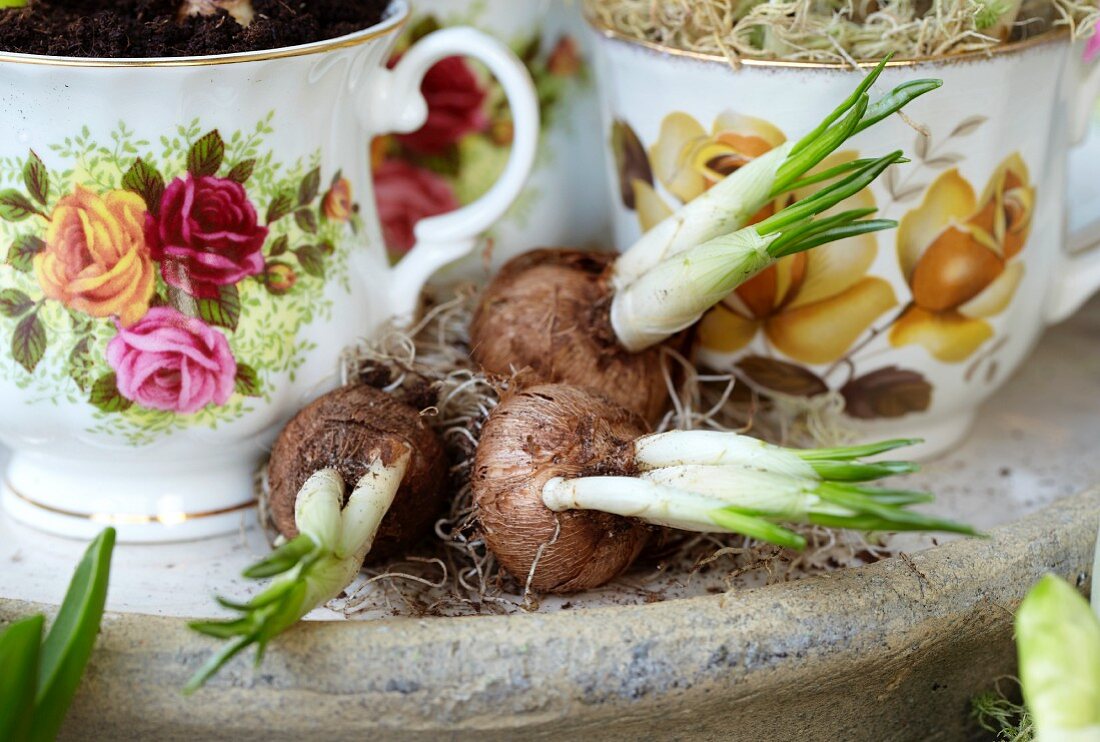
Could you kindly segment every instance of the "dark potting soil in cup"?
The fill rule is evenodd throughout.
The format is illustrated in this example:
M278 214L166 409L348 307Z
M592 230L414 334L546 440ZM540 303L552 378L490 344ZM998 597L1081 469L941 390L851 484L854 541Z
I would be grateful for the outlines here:
M45 55L106 58L133 58L193 56L243 52L292 46L341 36L372 26L381 20L390 0L251 0L256 17L244 28L223 11L207 16L192 16L179 21L180 0L31 0L25 8L0 10L0 50Z

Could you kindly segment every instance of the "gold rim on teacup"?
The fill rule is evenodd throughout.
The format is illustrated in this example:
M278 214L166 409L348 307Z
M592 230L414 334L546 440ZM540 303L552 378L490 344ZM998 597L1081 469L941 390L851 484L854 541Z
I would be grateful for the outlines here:
M380 23L354 33L301 45L236 53L200 56L133 58L66 57L4 52L0 52L0 63L10 63L45 66L91 68L128 68L209 66L262 61L319 54L360 45L403 28L411 15L407 0L393 0Z
M172 511L154 514L116 513L92 513L78 512L49 505L38 501L17 490L10 481L4 480L4 486L12 496L33 507L58 515L70 518L89 521L105 525L153 525L174 526L184 522L230 514L254 508L258 503L255 498L236 505L222 508L189 513Z
M1067 40L1071 34L1069 28L1059 27L1024 40L994 46L988 49L894 60L887 63L887 67L904 67L935 64L949 64L979 60L1022 52L1032 48ZM586 11L584 17L588 25L596 32L608 39L640 47L649 51L687 59L730 65L731 59L721 54L687 50L664 43L636 37L615 28ZM847 62L822 62L768 59L741 56L738 63L747 67L802 69L852 70L852 64ZM874 60L857 62L859 68L871 68L879 63Z

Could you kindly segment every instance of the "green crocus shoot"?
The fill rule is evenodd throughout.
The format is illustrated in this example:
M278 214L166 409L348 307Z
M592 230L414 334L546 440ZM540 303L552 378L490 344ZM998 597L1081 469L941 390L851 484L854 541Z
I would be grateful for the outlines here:
M782 258L827 243L896 226L892 221L873 218L873 209L844 209L843 203L869 185L890 166L905 161L900 151L819 171L812 170L851 137L903 108L908 102L941 85L936 79L904 83L873 103L868 92L885 67L884 59L835 110L801 140L783 145L744 166L645 234L635 245L617 258L604 253L554 249L536 250L509 261L485 289L471 325L472 355L486 370L504 375L528 368L539 381L572 383L595 391L653 421L667 407L668 393L660 358L663 346L680 342L680 334L737 287ZM764 207L791 192L809 187L819 190L755 225L748 224Z
M32 616L12 624L0 634L0 740L15 742L50 740L56 738L79 685L97 639L106 601L112 554L116 535L113 528L107 528L91 542L76 569L58 612L47 632L43 635L45 621L42 616Z
M269 641L293 625L315 608L338 596L356 577L401 484L409 462L407 451L401 458L387 466L375 459L342 508L345 492L345 482L335 469L323 469L313 474L303 487L296 500L296 520L300 534L245 571L244 576L255 579L274 578L270 586L245 604L219 598L219 605L240 613L239 618L223 621L196 621L189 624L195 631L217 638L230 641L191 677L184 693L193 693L233 657L254 643L257 647L256 662L260 662Z
M248 579L273 579L269 586L249 601L240 602L217 598L220 605L239 614L234 619L191 622L193 630L228 642L197 671L184 689L188 694L198 689L233 657L254 644L258 664L269 642L313 610L339 595L354 580L365 562L407 549L430 529L446 493L447 463L441 443L418 410L369 385L355 384L327 393L301 410L283 429L273 447L268 470L268 506L286 542L243 573ZM355 485L348 495L347 484Z
M524 389L501 402L484 425L474 465L473 490L487 545L506 569L539 591L568 592L602 586L626 569L642 549L653 525L700 532L734 532L796 550L806 546L804 538L788 527L797 523L871 531L939 531L974 534L970 527L913 511L908 506L930 501L928 493L870 486L867 481L916 470L909 462L868 461L863 458L888 452L913 442L906 439L868 446L804 451L779 447L733 432L677 431L647 436L644 423L636 414L593 393L570 385L548 384Z
M1031 716L1036 742L1097 742L1100 738L1100 621L1087 602L1072 586L1054 575L1046 575L1027 595L1017 611L1015 622L1020 680L1026 706Z

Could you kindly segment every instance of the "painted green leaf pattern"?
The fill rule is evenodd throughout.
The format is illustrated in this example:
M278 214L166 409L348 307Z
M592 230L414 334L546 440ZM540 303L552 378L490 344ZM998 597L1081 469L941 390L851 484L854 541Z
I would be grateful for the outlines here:
M139 157L123 176L122 181L122 187L141 196L150 212L156 214L159 209L161 199L165 189L164 177L154 168Z
M320 185L320 168L313 168L302 180L299 189L298 203L302 206L309 204L317 197Z
M246 184L252 174L256 164L255 158L242 161L232 167L227 176L230 179L241 184Z
M223 161L225 152L225 146L220 133L216 129L209 132L196 141L192 146L187 156L187 169L193 176L211 176L217 173Z
M36 153L32 150L24 167L23 174L24 183L31 196L41 205L47 205L49 192L49 178L47 169Z
M320 278L324 278L325 274L324 259L323 253L319 247L315 245L306 245L295 250L295 254L303 270L310 275Z
M245 364L238 364L235 380L235 387L237 392L245 396L252 397L257 397L261 396L261 385L256 370Z
M17 190L8 188L0 191L0 219L8 221L21 221L39 212L35 206L24 194Z
M32 271L34 256L41 252L45 249L45 242L40 238L34 235L25 234L16 237L10 248L6 262L18 271L26 273Z
M16 326L12 338L12 357L29 373L33 373L45 353L47 342L47 338L44 326L36 314L28 314Z
M315 213L306 207L295 212L295 221L302 230L310 234L316 234L318 227L318 222Z
M197 315L209 324L236 330L241 314L241 306L239 292L235 286L223 286L219 292L219 296L215 298L202 298L197 302Z
M278 193L271 202L267 210L265 219L268 224L275 222L288 214L293 207L293 199L288 193Z
M93 405L102 411L108 413L125 411L132 405L131 401L123 397L118 389L116 374L112 372L101 377L93 384L89 400Z
M28 295L17 289L4 289L0 291L0 315L12 318L21 317L34 306L34 302Z

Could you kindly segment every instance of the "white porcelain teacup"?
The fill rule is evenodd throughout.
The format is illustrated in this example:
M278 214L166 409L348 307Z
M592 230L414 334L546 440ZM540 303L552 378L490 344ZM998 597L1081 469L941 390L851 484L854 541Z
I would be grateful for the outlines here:
M966 434L978 409L1025 359L1046 325L1066 318L1100 286L1100 251L1073 256L1100 238L1100 202L1073 216L1074 231L1067 230L1067 165L1071 148L1082 140L1100 84L1100 65L1087 66L1066 32L1055 32L985 53L890 64L872 91L878 96L908 79L941 78L945 84L907 107L908 122L895 116L858 135L825 165L904 149L913 162L895 167L856 200L901 223L898 230L862 236L787 258L745 285L702 320L697 350L700 364L724 371L738 369L741 377L767 391L811 399L839 393L846 425L869 437L920 436L928 441L917 455L929 456L952 447ZM734 70L727 59L676 51L594 27L605 142L620 142L620 151L606 153L616 195L615 242L623 250L672 209L696 197L726 173L791 137L801 137L853 90L861 75L835 65L747 60ZM1095 179L1095 163L1078 173Z
M9 252L0 269L0 440L14 451L3 481L3 504L9 513L26 523L63 535L87 536L112 522L129 541L179 540L233 530L251 501L255 466L283 421L311 397L336 384L339 352L390 317L412 314L422 285L436 269L468 253L519 194L533 162L539 125L535 91L521 63L504 45L470 28L433 33L412 47L392 71L384 65L409 13L405 0L396 0L382 23L352 35L298 47L223 56L143 60L97 60L0 54L5 91L0 148L0 242ZM419 83L435 61L454 55L474 56L496 75L512 109L515 142L502 176L482 198L459 211L419 223L416 247L392 269L381 240L365 142L371 135L419 129L427 114Z

